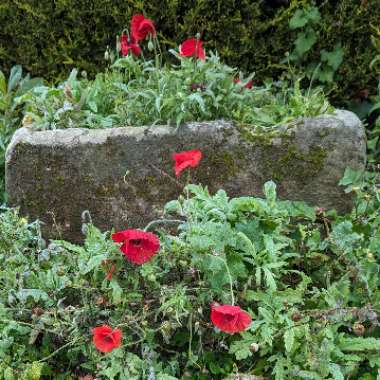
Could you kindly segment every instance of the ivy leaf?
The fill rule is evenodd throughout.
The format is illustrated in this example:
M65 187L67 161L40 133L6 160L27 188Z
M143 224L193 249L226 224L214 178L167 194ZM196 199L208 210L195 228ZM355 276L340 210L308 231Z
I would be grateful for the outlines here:
M308 28L305 32L298 34L298 36L295 42L295 51L298 56L301 57L313 47L317 40L317 37L315 32L313 28Z
M306 25L308 21L308 18L307 18L304 10L302 9L297 9L293 16L292 17L289 22L289 25L291 29L295 29L300 28Z
M316 24L320 21L321 17L321 15L317 7L310 7L307 13L307 17L310 22Z
M317 7L311 7L307 9L297 9L296 11L290 20L289 23L290 28L293 29L301 28L307 24L310 23L317 24L320 20L321 16L319 11Z
M336 71L341 64L343 60L344 53L342 48L341 43L337 43L333 51L329 52L327 50L323 49L321 52L321 60L326 63L334 70L332 71Z
M334 74L334 70L330 67L326 66L328 67L319 68L317 71L316 76L320 82L329 83L333 82Z

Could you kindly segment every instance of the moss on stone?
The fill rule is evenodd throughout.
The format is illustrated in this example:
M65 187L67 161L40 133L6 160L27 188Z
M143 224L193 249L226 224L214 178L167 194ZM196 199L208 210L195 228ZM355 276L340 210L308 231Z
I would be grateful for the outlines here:
M265 129L256 127L249 125L240 124L236 126L239 133L239 137L245 142L265 147L272 146L274 139L288 139L293 137L293 132L289 129L285 130L277 128L278 129L271 128Z
M323 147L319 146L312 146L307 153L299 151L296 146L292 144L289 144L284 154L279 155L274 161L273 157L266 159L264 164L268 170L272 174L272 178L277 181L282 181L286 177L295 179L301 183L305 181L308 178L317 174L323 169L325 160L327 153Z

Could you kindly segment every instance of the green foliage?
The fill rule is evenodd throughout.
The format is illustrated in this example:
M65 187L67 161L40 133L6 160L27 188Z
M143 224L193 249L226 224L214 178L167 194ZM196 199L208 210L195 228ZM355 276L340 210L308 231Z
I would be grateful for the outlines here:
M16 100L35 86L42 85L42 80L38 78L31 79L29 74L23 77L22 68L18 65L11 68L8 80L2 71L0 71L0 203L4 202L4 181L5 159L5 151L15 130L21 125L22 109L20 102Z
M205 62L180 57L173 49L172 54L178 59L179 64L162 66L152 60L146 61L129 56L117 60L107 72L98 74L94 80L79 77L75 69L65 82L57 87L40 86L35 88L20 98L20 102L26 103L27 116L33 121L32 127L39 129L50 129L76 127L93 128L102 128L122 126L160 125L164 124L179 126L182 122L222 119L231 119L239 123L263 127L272 127L286 123L300 117L313 117L332 110L321 89L301 91L299 79L292 87L286 81L275 85L269 82L262 87L256 86L252 89L244 88L254 75L244 78L237 70L222 63L217 55L211 54ZM240 79L240 83L235 83L236 78Z
M107 45L114 46L114 35L126 27L132 14L143 11L155 21L164 45L173 48L187 38L199 32L208 50L217 50L229 65L241 67L244 71L255 71L259 80L280 75L288 67L279 64L287 52L293 51L295 40L301 51L308 47L307 59L299 64L301 72L310 64L321 63L321 50L334 54L334 61L339 63L339 58L344 51L344 60L334 74L335 86L332 95L338 105L346 104L358 96L359 90L368 89L373 94L376 88L375 77L369 66L376 52L368 37L376 35L375 29L380 23L380 3L375 0L370 1L347 0L317 1L307 0L247 1L222 0L210 1L155 0L147 1L97 0L90 2L81 2L77 0L61 0L52 2L47 0L3 0L0 7L0 37L2 44L0 51L0 68L8 70L12 64L19 63L34 75L42 76L55 81L64 79L73 68L87 71L90 77L103 70L105 63L103 56ZM332 66L323 60L320 75L325 81L330 79Z
M318 211L304 203L277 200L275 183L267 182L264 189L265 198L244 197L229 199L222 189L212 196L203 186L187 185L186 196L169 203L166 208L167 215L182 219L177 232L160 230L161 250L149 263L139 266L127 263L107 233L102 233L91 225L85 225L86 239L82 246L62 241L53 241L47 246L40 236L38 223L29 224L13 210L5 210L0 216L0 379L72 379L87 375L91 378L114 379L189 379L209 380L241 378L290 380L313 379L377 379L380 372L380 341L378 323L380 308L379 276L380 268L380 216L379 174L358 172L348 169L340 183L356 195L356 205L351 214L339 216L333 211ZM229 335L216 331L210 322L210 305L212 301L229 304L236 303L253 316L253 324L241 334ZM91 328L105 323L123 330L123 346L106 355L97 352L91 341ZM116 269L111 280L106 280L106 274L112 264Z

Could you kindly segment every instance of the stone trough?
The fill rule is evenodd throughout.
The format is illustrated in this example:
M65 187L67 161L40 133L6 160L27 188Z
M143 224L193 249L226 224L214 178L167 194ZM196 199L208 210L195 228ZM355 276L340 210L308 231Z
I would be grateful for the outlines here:
M272 132L260 132L224 121L191 123L181 126L177 131L170 127L130 127L98 130L74 129L39 131L22 128L16 132L6 153L6 188L10 205L19 206L22 214L44 222L43 230L46 237L80 241L83 237L81 233L81 213L88 209L94 223L103 230L133 228L142 228L150 221L161 216L165 202L178 197L187 178L186 172L176 181L173 170L172 153L197 148L202 150L204 156L198 168L192 171L192 182L207 185L212 192L220 188L225 189L230 196L262 195L262 187L265 182L272 179L277 183L279 196L288 199L306 201L315 206L336 209L340 212L347 212L352 206L352 200L338 184L346 167L363 170L366 160L366 147L365 132L360 121L352 112L336 110L335 114L300 120L290 125L281 127Z

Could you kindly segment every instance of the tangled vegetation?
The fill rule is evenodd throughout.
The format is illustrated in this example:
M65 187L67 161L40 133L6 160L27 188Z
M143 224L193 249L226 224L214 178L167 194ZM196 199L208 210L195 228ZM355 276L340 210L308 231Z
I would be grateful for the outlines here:
M78 73L75 69L66 81L58 87L38 86L17 100L25 105L26 115L25 124L38 129L50 129L75 127L92 128L102 128L124 126L159 125L165 124L177 126L184 122L223 119L231 119L239 123L271 127L288 122L299 117L319 115L332 110L321 89L301 90L299 80L291 87L288 82L268 83L262 87L246 88L253 75L246 78L239 76L239 71L222 63L217 55L212 55L204 62L181 57L173 50L172 52L181 62L176 66L157 66L154 61L146 61L129 56L117 60L108 72L99 74L92 80L78 77Z
M265 199L246 197L229 199L222 189L212 196L203 186L187 185L188 197L170 202L166 205L167 218L174 214L179 225L177 230L158 229L162 249L150 261L140 266L127 262L107 233L103 233L90 224L83 225L86 239L82 246L55 240L47 246L40 236L38 223L29 223L13 210L5 210L0 216L1 251L0 284L0 378L5 379L167 379L274 379L278 380L319 379L347 379L374 380L380 377L379 300L380 241L379 216L379 175L348 170L340 183L356 195L356 204L351 214L339 216L333 211L317 210L303 203L276 200L276 185L270 181L264 186ZM210 320L210 305L213 301L242 306L252 317L251 327L240 333L231 335L215 329ZM123 332L122 346L106 354L98 352L91 341L91 329L103 323L119 329Z

